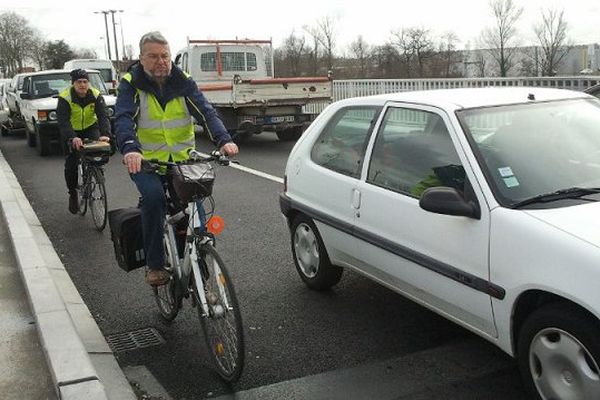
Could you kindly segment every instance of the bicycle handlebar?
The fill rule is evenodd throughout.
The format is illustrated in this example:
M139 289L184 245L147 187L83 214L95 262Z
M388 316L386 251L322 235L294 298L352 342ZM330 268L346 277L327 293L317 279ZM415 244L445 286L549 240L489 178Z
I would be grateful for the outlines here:
M224 166L228 166L231 162L238 163L236 160L231 160L227 155L223 154L216 150L212 151L208 157L204 156L195 150L191 150L188 154L190 158L187 160L176 162L161 161L157 159L142 160L142 169L154 171L160 166L172 167L183 164L191 164L205 162L216 162L220 165Z

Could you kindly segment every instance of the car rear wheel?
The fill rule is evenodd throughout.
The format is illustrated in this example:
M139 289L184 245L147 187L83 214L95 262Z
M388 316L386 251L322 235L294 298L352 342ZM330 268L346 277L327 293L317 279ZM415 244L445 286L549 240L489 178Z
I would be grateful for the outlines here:
M339 282L343 272L343 268L332 265L330 261L325 247L318 231L313 221L305 215L298 215L293 222L291 232L291 243L292 251L296 268L300 276L307 286L314 290L325 290L330 288Z
M518 358L519 366L525 385L535 399L541 400L560 399L600 399L600 323L592 316L572 306L564 304L552 303L535 312L525 321L519 334L518 343Z

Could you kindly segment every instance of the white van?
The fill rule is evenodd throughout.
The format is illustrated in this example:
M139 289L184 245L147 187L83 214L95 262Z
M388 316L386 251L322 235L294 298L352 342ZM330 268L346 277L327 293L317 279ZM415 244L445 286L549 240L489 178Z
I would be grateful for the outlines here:
M100 73L105 83L106 89L116 88L118 84L118 77L117 72L114 67L112 61L103 59L73 59L64 63L63 69L70 70L79 68L84 69L92 69L100 71Z

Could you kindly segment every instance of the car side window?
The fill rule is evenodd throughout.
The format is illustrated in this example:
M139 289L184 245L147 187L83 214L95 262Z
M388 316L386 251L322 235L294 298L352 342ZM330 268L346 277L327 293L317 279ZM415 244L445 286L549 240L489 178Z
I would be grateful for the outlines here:
M401 108L389 108L386 112L373 148L367 179L368 183L401 193L420 198L424 190L430 187L441 186L453 187L460 191L464 191L465 173L453 144L446 126L442 118L437 114L431 112Z
M380 107L367 106L363 107L350 107L339 110L323 131L315 143L310 156L314 162L324 167L348 176L359 178L369 136L380 110Z

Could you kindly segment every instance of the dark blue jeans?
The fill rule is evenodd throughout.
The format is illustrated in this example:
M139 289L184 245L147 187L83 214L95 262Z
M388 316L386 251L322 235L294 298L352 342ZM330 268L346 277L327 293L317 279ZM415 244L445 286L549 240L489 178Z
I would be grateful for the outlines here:
M163 241L164 233L164 225L167 208L166 198L163 183L167 180L166 176L153 173L142 172L129 175L136 185L141 195L142 224L144 243L144 248L148 268L157 270L165 267L165 254ZM199 200L197 206L201 226L205 228L206 218L202 204ZM179 200L175 196L174 190L169 190L174 204L179 204Z

